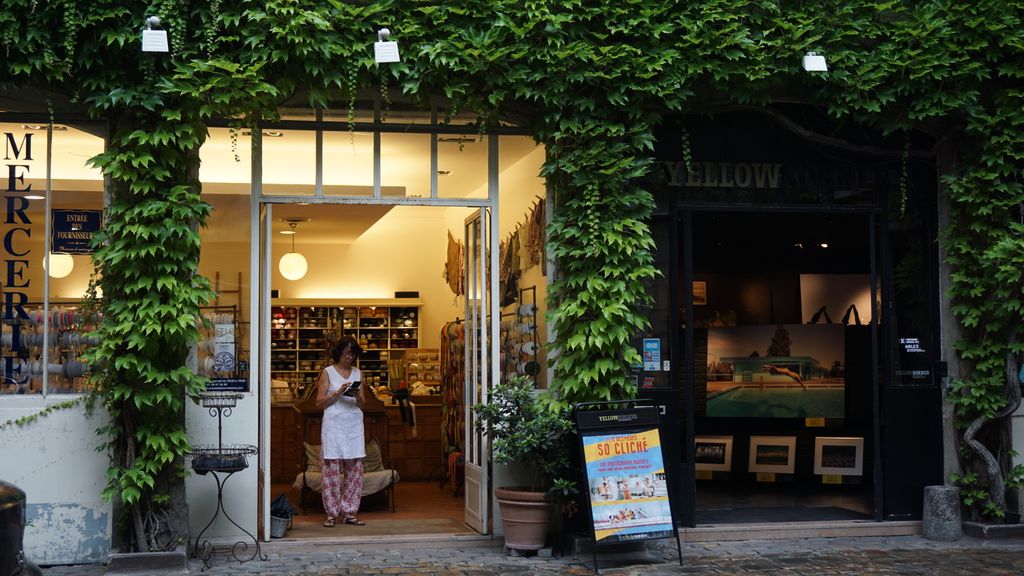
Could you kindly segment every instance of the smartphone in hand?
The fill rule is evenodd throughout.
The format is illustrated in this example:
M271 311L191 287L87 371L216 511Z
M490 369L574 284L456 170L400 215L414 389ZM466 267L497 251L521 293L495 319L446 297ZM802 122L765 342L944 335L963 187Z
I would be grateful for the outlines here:
M350 387L343 393L344 396L351 397L355 397L358 395L359 389L361 385L361 381L358 380L351 383Z

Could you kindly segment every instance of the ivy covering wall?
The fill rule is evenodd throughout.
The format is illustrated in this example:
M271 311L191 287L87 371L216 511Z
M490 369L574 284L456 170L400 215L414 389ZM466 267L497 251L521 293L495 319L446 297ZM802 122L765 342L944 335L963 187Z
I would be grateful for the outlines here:
M655 276L649 220L653 197L637 183L649 169L654 127L665 114L705 113L736 104L770 107L776 103L801 103L825 110L837 129L860 126L885 133L914 130L931 136L935 148L953 148L952 163L941 168L954 219L946 233L954 310L964 332L956 347L965 362L951 395L962 420L993 416L1003 405L1006 358L1023 352L1016 329L1022 322L1024 118L1022 4L1007 1L723 0L692 2L661 0L462 0L458 2L301 0L6 0L0 8L0 81L8 88L35 89L42 110L86 112L109 122L108 148L92 161L109 177L112 196L95 260L103 292L102 345L93 353L97 390L117 419L109 431L118 454L107 495L131 504L158 497L155 480L177 461L186 445L181 400L204 384L183 367L187 346L196 339L197 308L211 296L208 282L197 275L198 232L209 212L195 174L208 119L227 116L240 126L274 118L282 101L353 109L362 95L375 94L425 103L442 96L448 109L477 111L485 128L502 118L524 121L549 154L543 170L557 197L548 245L560 271L549 290L553 324L557 334L553 388L563 402L631 397L635 391L624 370L639 359L630 342L644 327L645 282ZM159 15L171 38L171 54L140 53L140 32L148 15ZM377 67L372 60L372 43L380 26L388 26L402 50L402 63ZM827 56L829 72L809 75L800 68L800 57L810 49Z

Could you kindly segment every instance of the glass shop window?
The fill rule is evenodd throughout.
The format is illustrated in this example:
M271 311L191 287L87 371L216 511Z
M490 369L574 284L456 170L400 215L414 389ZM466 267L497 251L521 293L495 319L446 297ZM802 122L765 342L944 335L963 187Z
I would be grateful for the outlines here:
M200 274L209 280L215 292L214 298L201 308L200 341L197 346L196 371L210 378L208 389L219 391L249 391L249 360L248 340L251 315L249 308L250 286L251 136L242 132L234 142L229 128L212 128L200 152L201 163L202 198L213 207L205 227L200 229ZM313 132L287 131L287 135L263 138L264 148L270 142L272 165L269 171L276 193L293 193L312 194L313 163L304 159L300 161L298 152L313 142L307 138ZM281 167L277 163L281 155L288 156L295 164L297 186L290 186L278 172ZM264 167L269 158L264 152ZM245 152L236 156L236 149Z
M97 126L54 124L50 143L46 124L0 123L3 151L3 244L4 262L0 380L0 394L58 394L83 392L86 386L87 366L81 359L82 354L95 339L91 332L96 317L84 308L84 299L94 270L91 258L91 238L102 222L103 198L102 178L98 170L87 165L88 159L103 151L102 128ZM47 150L50 146L50 185L47 191Z

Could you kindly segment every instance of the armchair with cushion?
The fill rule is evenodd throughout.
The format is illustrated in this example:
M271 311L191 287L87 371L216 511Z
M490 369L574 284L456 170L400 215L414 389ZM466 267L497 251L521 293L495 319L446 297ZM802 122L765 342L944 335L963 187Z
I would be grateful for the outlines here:
M395 512L395 502L394 485L399 479L397 471L392 467L384 454L385 450L375 437L370 437L366 443L366 454L364 465L362 497L364 497L384 491L388 508L391 512ZM317 494L312 496L317 498L322 489L322 445L303 442L304 450L304 469L296 477L292 487L300 492L300 506L304 511L307 492L311 491Z

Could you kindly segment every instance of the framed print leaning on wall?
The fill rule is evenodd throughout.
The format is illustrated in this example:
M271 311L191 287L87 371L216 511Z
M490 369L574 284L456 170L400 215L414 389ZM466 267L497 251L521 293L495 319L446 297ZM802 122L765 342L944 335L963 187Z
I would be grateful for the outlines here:
M864 438L860 437L816 437L814 455L814 475L823 475L861 476L863 472Z
M795 470L795 454L796 436L751 436L750 441L749 460L748 471L753 472L761 472L787 474L793 474Z
M694 461L696 470L719 471L731 472L732 464L733 436L697 436L695 440Z

